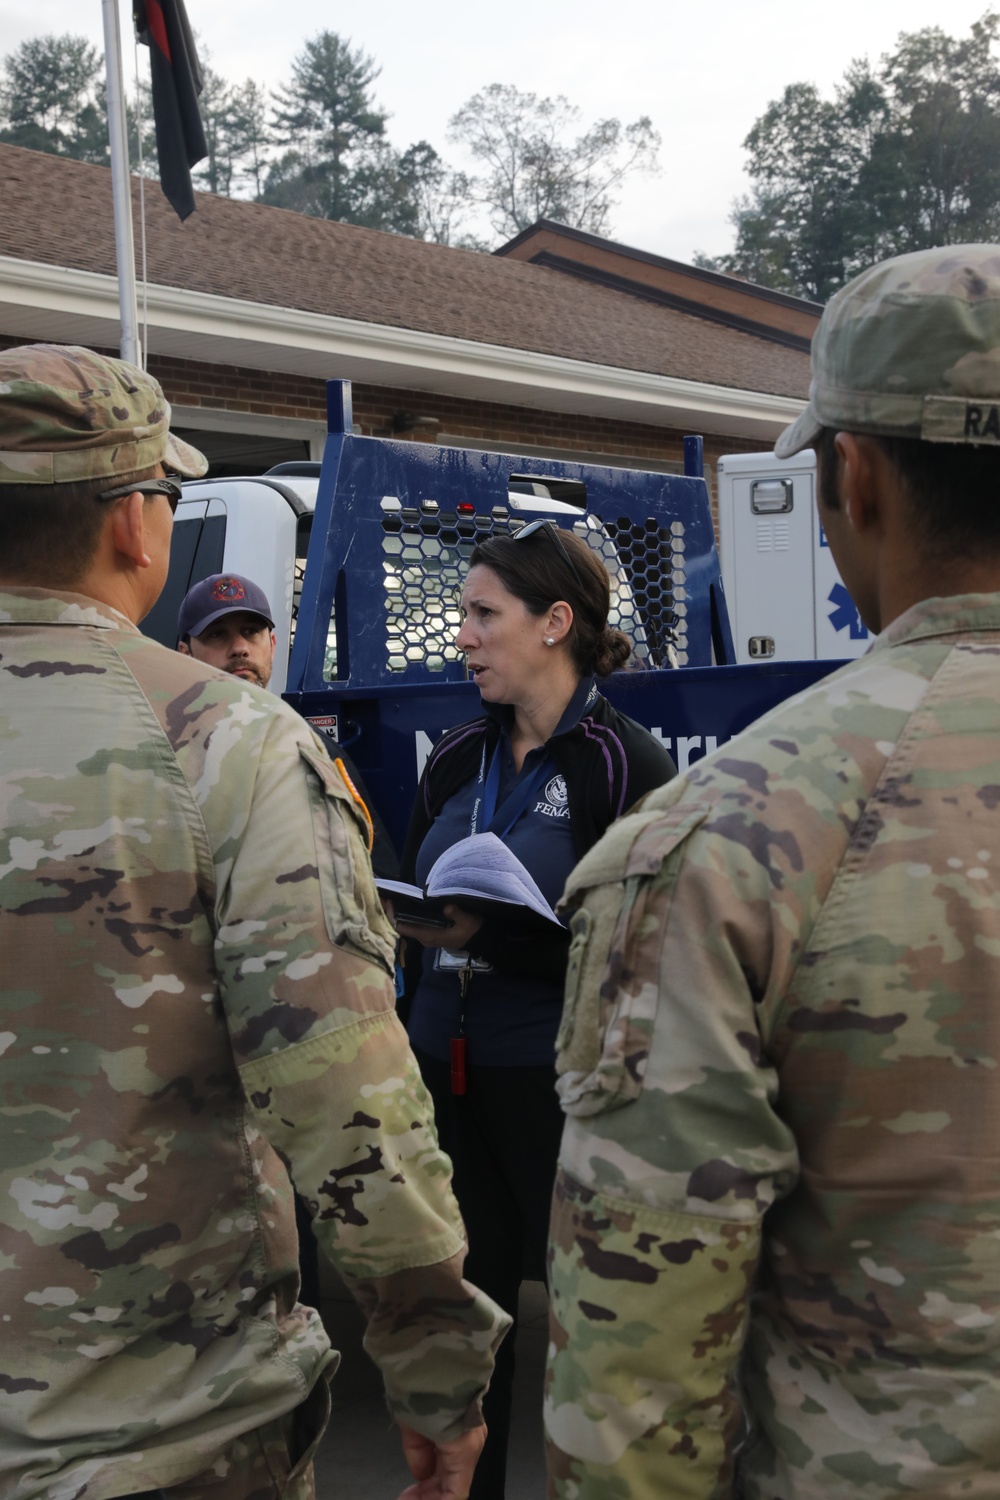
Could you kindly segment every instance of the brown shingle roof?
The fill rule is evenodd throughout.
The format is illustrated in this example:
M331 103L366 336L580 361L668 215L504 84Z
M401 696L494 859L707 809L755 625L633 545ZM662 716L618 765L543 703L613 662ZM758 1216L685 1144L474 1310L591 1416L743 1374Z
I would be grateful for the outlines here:
M197 212L181 225L154 181L146 183L148 274L151 283L612 366L748 390L801 397L808 391L809 356L676 310L643 303L622 292L527 263L442 246L235 199L197 194ZM111 275L115 269L111 177L108 169L0 144L0 255ZM138 180L133 178L133 203L138 203Z
M822 305L757 285L742 278L688 265L542 218L493 253L499 257L512 258L560 270L688 313L696 312L714 321L808 352L822 312Z

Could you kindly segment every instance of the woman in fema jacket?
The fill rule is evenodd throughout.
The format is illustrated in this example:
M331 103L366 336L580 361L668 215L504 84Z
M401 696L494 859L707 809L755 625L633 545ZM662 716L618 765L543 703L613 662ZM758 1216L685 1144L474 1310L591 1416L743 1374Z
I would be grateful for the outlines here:
M608 626L610 583L604 564L584 540L547 520L481 542L473 552L462 598L463 622L456 641L481 692L484 715L445 734L436 744L423 772L402 861L404 878L423 885L432 864L446 849L471 833L495 832L525 866L551 905L556 904L571 869L611 823L647 792L671 778L676 768L662 744L640 725L613 710L595 683L624 664L632 649L625 634ZM470 1240L465 1275L516 1317L521 1278L543 1279L548 1215L563 1117L555 1093L554 1055L570 934L553 927L552 937L516 940L502 919L485 919L455 904L444 909L452 925L444 930L398 923L400 933L424 946L409 1013L409 1034L435 1105L441 1141L455 1163L454 1186ZM514 1359L513 1333L503 1342L484 1409L489 1434L471 1490L472 1500L503 1500Z

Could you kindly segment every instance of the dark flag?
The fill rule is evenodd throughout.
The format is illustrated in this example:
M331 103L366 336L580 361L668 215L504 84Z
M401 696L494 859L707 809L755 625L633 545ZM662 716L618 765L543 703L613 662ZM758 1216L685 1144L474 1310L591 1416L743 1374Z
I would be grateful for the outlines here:
M203 80L183 0L134 0L133 15L139 40L150 47L152 96L160 180L163 192L183 222L194 210L195 204L190 169L209 154L198 104Z

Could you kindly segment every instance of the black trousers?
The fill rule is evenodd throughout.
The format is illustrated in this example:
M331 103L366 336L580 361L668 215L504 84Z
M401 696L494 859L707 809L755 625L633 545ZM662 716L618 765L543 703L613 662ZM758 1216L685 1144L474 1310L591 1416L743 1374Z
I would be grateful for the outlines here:
M563 1121L555 1090L554 1067L469 1067L466 1096L451 1094L449 1066L417 1050L416 1055L433 1100L440 1141L455 1165L454 1187L470 1243L464 1274L516 1319L521 1279L544 1280L551 1198ZM515 1332L513 1328L499 1349L493 1381L483 1406L489 1434L475 1473L469 1500L503 1500L515 1361Z

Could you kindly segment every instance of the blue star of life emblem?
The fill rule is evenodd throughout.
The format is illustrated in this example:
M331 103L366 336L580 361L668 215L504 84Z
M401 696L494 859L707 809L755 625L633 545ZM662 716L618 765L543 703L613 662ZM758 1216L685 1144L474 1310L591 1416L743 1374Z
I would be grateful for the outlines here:
M833 628L838 632L848 628L850 640L868 639L869 632L862 622L855 604L843 583L838 581L831 590L827 601L835 607L830 610L828 617Z

